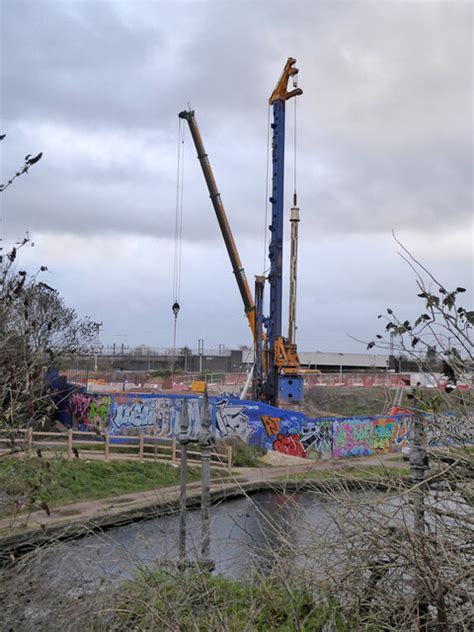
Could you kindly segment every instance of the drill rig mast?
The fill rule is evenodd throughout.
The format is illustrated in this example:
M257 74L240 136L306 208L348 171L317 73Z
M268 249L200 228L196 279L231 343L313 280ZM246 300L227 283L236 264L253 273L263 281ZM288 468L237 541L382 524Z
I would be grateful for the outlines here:
M265 346L268 357L268 372L265 384L265 398L273 404L302 403L304 380L299 371L300 364L293 335L290 332L290 341L282 336L282 303L283 285L282 276L284 208L284 168L285 146L285 111L286 101L303 93L296 85L298 70L295 66L296 60L290 57L286 63L281 76L268 102L273 108L272 138L272 194L270 201L272 206L271 239L269 248L270 270L269 276L270 290L270 313L267 321L267 342ZM293 288L295 293L296 285L296 267L294 264L291 271L294 283ZM290 330L295 331L295 323L291 321L292 298L290 295ZM293 78L294 89L288 92L288 81ZM296 264L295 250L293 260ZM294 228L291 233L295 235Z
M296 349L295 336L296 262L297 226L300 211L296 207L296 193L291 217L292 227L289 334L288 339L282 336L282 301L283 285L282 278L284 203L285 110L286 101L303 93L296 85L297 70L294 58L288 58L280 78L269 100L273 109L272 166L272 195L270 199L272 207L271 237L269 249L270 271L268 278L270 285L270 313L266 319L263 315L263 297L265 277L256 277L255 295L256 305L251 294L225 211L202 140L193 110L179 112L179 117L187 121L216 215L229 256L243 302L246 315L253 334L256 354L256 396L274 405L297 404L302 403L304 382ZM289 78L293 78L294 90L287 91Z

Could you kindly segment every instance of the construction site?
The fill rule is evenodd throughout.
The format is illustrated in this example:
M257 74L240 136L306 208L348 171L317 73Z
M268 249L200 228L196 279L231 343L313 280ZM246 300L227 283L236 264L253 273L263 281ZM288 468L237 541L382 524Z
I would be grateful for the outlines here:
M449 382L436 355L426 363L422 356L396 356L392 331L377 343L368 343L369 353L328 353L299 351L297 345L298 242L301 219L296 184L297 145L296 104L294 111L293 139L286 139L286 122L288 105L303 97L296 60L289 57L268 100L270 117L268 135L271 148L267 167L270 177L266 274L255 276L252 289L238 251L238 236L234 235L212 168L195 112L190 109L179 112L178 148L173 275L174 302L171 307L173 330L173 347L165 350L155 350L143 345L132 350L122 344L104 349L99 340L101 323L97 323L93 354L65 365L60 380L67 395L60 404L59 418L64 427L85 431L97 426L118 435L152 431L169 438L178 435L179 416L187 398L196 403L204 392L210 396L212 423L218 437L232 437L270 449L278 449L304 457L320 447L317 441L306 440L322 424L344 423L343 437L347 447L338 449L338 454L365 455L377 450L398 450L407 445L410 410L405 395L414 387L445 389ZM217 349L206 349L200 338L197 350L179 346L179 330L183 213L183 147L186 128L192 141L227 255L253 341L253 347L229 350L222 345ZM288 143L293 145L293 175L292 208L285 208L285 156ZM350 423L371 426L361 441L354 441ZM471 391L473 375L466 373L456 387ZM284 261L285 227L289 229L289 261ZM193 429L199 434L199 411L193 408ZM331 429L331 451L342 442ZM385 428L383 441L378 440L380 423ZM288 300L284 301L283 288L288 286ZM336 391L329 397L324 391ZM268 426L264 419L274 420Z
M123 185L130 176L139 183L147 178L146 158L113 140L115 153L98 145L77 185L88 192L87 178L103 177L96 157L118 165L123 151L131 162L106 182L106 189L126 201L125 240L135 231L138 236L125 254L116 255L117 227L100 218L109 243L96 258L88 257L63 236L53 242L64 262L64 287L96 311L94 317L80 318L49 283L54 274L43 264L33 275L15 265L31 240L29 234L2 254L0 369L4 378L0 426L0 600L7 630L107 630L257 632L271 631L463 632L472 629L472 549L467 540L472 525L474 417L473 311L461 305L466 289L459 285L450 290L392 233L397 252L415 278L415 302L404 293L377 317L378 329L367 339L350 334L331 349L332 339L317 317L323 303L335 303L325 314L369 331L359 300L371 307L393 297L399 279L378 273L383 261L376 252L363 276L353 273L358 261L344 260L345 290L336 289L327 276L316 291L301 283L301 261L306 221L315 210L300 206L299 182L330 171L301 159L297 103L306 97L296 58L288 56L277 77L267 77L265 232L261 241L244 223L217 183L213 155L231 164L229 183L245 200L246 184L235 168L233 149L218 147L221 133L212 101L177 111L175 183L166 171L164 200L147 205L151 215L161 203L168 216L154 235L140 217L138 197ZM343 237L339 235L325 244L325 257L307 256L305 275L323 277L335 257L341 271ZM224 284L238 299L250 343L241 345L220 299ZM67 213L93 243L92 219L101 202ZM205 233L185 240L186 220L192 233L199 233L198 209L216 219L220 245ZM226 266L209 279L199 266L204 251L226 257ZM170 152L154 146L158 138L169 150L171 130L149 137L153 166ZM185 141L192 147L193 166L187 169L192 213L185 215ZM3 192L43 157L26 155L24 167L1 186ZM247 255L263 248L264 262L257 270L244 266ZM162 304L172 277L172 297L165 317L150 307ZM113 281L102 279L100 266L116 257ZM172 81L193 84L194 74L183 66ZM335 222L347 222L354 203L334 197L345 209ZM216 73L206 91L217 91L229 73ZM101 292L80 291L96 275ZM151 269L143 253L151 242L155 268ZM207 209L192 198L205 189ZM368 281L364 300L359 297L358 281ZM169 208L169 189L175 189L174 217ZM309 337L300 339L302 311ZM85 260L91 276L85 281L80 272ZM363 63L375 73L376 64L368 55ZM190 277L187 295L182 290L184 273ZM314 149L301 132L307 156ZM109 92L108 82L101 75L100 91ZM232 127L232 102L225 113ZM134 116L128 126L140 135ZM107 329L107 312L116 327ZM119 102L121 90L109 91ZM353 230L370 233L368 225ZM54 142L68 142L66 133Z

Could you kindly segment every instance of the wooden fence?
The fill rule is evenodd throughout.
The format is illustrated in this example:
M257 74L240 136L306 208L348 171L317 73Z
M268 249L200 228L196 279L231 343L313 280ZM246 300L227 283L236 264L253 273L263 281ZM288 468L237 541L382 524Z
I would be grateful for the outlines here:
M94 432L79 431L71 429L66 433L35 431L31 428L12 431L0 431L0 456L11 453L20 454L30 457L40 455L47 457L62 454L69 459L82 458L103 460L107 462L114 459L146 461L152 460L167 463L178 464L180 460L180 446L175 438L165 438L154 435L147 435L142 432L135 436L123 435L112 435L108 432L101 434ZM211 450L211 467L232 469L233 455L232 447L228 446L225 452ZM187 454L190 465L201 463L201 453L197 448L198 444L194 442L188 444Z

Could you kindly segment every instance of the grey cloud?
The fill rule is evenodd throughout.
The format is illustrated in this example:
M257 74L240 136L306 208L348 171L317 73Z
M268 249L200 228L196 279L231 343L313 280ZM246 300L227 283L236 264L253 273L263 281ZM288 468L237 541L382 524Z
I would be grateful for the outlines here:
M354 279L328 268L333 258L343 260L346 253L336 252L340 238L366 236L385 241L391 229L412 231L435 245L437 236L472 222L472 8L470 3L380 2L288 3L36 2L2 1L2 63L1 108L8 143L2 143L3 173L8 175L31 150L44 151L43 161L2 196L3 229L11 239L28 230L43 234L83 236L85 251L89 238L99 235L108 243L122 236L153 237L173 243L176 183L177 113L189 103L194 107L236 239L249 273L261 265L264 213L267 100L287 55L297 57L304 94L298 101L298 194L302 211L301 248L312 255L302 255L302 299L314 292L329 303L321 319L321 327L349 331L350 322L330 309L331 293L323 283L335 283L341 293L351 295ZM185 247L202 244L220 253L223 245L192 144L186 140L184 227ZM234 289L231 275L219 295L222 325L213 321L212 329L223 338L229 325L243 336L246 329L235 315ZM360 309L370 310L386 299L382 280L378 285L359 284ZM330 240L336 251L317 263L323 285L313 287L304 278L315 265L323 240ZM287 207L291 196L293 103L288 103ZM303 309L300 333L311 339L310 307ZM361 268L374 275L370 252L361 252ZM111 292L103 311L119 313ZM147 305L142 290L133 290L137 305ZM446 255L442 262L456 275L456 267ZM387 261L388 277L394 274L394 261ZM213 284L209 270L204 282ZM133 261L129 273L136 278Z

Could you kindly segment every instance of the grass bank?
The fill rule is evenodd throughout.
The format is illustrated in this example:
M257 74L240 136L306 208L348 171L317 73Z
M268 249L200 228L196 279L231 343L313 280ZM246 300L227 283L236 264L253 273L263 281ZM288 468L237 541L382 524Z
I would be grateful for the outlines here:
M353 466L349 465L340 467L323 470L308 470L299 473L286 475L280 480L297 480L301 481L306 480L322 481L333 480L348 480L352 479L363 480L378 480L383 479L394 480L404 476L410 476L410 468L397 463L394 466L386 467L382 465L375 465Z
M11 504L20 499L25 502L25 509L35 509L43 507L45 503L50 507L81 501L98 499L136 492L171 486L179 484L179 469L162 463L123 461L113 461L106 463L102 461L67 460L59 457L50 459L38 458L4 458L0 460L0 490L3 502L0 511L4 516L11 511ZM200 468L191 466L188 470L188 480L192 482L200 479Z
M141 574L136 580L125 584L113 597L114 608L95 615L95 621L90 624L90 629L99 630L105 625L108 631L131 630L150 631L154 630L177 629L177 621L181 631L210 630L260 632L275 630L282 632L329 630L336 632L351 631L359 629L348 621L341 609L328 599L320 596L301 580L278 577L256 577L251 580L234 580L209 575L205 572L191 571L185 573L159 571ZM364 628L367 632L375 632L378 628L369 626Z

